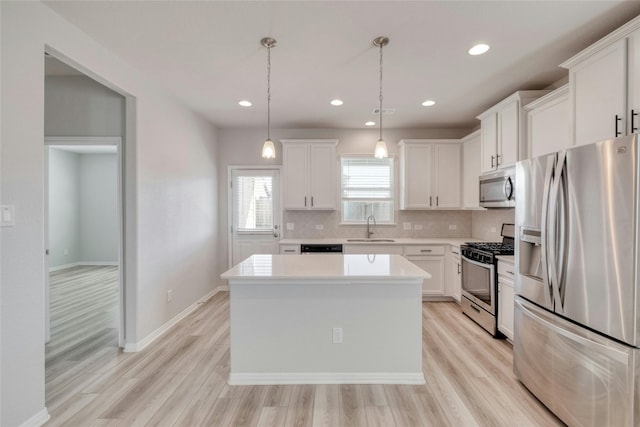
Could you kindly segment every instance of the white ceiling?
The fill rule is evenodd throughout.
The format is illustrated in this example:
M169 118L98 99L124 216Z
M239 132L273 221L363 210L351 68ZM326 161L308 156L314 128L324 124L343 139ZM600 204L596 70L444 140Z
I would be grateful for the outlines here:
M640 13L640 1L566 1L300 1L296 2L248 1L53 1L47 5L148 76L219 127L257 127L266 125L266 50L258 42L265 36L274 37L278 43L272 50L272 126L286 128L364 128L364 121L377 119L371 112L378 104L378 49L370 44L375 37L385 35L391 39L384 51L384 106L397 109L396 115L384 117L384 128L474 128L478 123L475 116L518 89L542 89L568 75L557 65ZM491 44L491 50L486 55L471 57L466 51L479 41ZM344 106L334 108L328 102L334 98L344 99ZM438 104L428 108L419 105L424 99L434 99ZM236 103L243 98L252 101L253 107L243 108Z

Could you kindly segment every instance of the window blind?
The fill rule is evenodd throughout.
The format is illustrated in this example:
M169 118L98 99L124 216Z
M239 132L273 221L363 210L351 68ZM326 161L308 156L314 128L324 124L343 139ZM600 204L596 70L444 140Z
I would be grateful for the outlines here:
M233 189L236 193L235 199L237 202L236 210L237 220L237 230L239 233L266 232L271 232L274 226L273 209L273 176L248 176L237 176L233 183Z
M374 158L343 157L341 161L341 182L342 216L343 222L364 222L369 215L373 214L378 223L393 222L394 205L393 182L393 158L378 159Z

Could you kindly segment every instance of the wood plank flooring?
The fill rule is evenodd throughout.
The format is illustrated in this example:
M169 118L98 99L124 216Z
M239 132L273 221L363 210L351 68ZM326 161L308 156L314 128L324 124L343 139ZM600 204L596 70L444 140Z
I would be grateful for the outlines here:
M229 292L218 292L206 303L141 353L123 353L105 349L94 354L73 368L66 385L68 393L48 406L51 416L48 426L341 426L554 426L562 424L519 383L512 372L512 348L506 341L495 340L462 314L458 305L444 302L423 304L423 368L427 382L424 386L400 385L310 385L230 386L226 384L229 371Z
M99 357L118 354L118 266L78 266L50 273L50 314L51 336L50 342L45 346L46 396L48 407L55 406L59 401L63 400L71 393L80 391L72 388L73 378L87 362Z

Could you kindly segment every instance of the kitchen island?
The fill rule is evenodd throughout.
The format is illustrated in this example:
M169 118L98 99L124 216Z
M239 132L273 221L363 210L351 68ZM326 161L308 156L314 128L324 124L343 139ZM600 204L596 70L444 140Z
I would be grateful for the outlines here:
M399 255L254 255L221 275L229 281L230 299L230 369L229 384L319 384L323 383L376 384L423 384L422 362L422 320L421 287L423 280L430 275Z

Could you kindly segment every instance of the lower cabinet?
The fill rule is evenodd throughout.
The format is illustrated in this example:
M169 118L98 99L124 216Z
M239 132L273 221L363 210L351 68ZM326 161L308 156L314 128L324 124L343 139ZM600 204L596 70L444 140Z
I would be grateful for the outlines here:
M498 263L498 330L504 334L509 340L513 341L514 319L514 275L513 271L514 265L500 260Z
M441 245L418 245L414 246L405 246L404 254L407 259L422 269L428 272L433 277L424 280L422 288L423 299L427 300L436 297L435 299L440 299L446 295L445 278L445 246Z
M450 246L446 258L446 295L452 297L456 302L460 303L461 299L461 268L460 251L459 247L454 246Z

